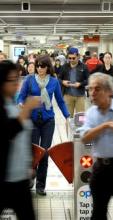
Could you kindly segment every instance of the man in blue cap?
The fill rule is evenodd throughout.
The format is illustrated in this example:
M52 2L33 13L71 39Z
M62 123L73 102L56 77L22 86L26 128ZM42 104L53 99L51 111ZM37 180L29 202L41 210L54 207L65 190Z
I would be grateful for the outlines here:
M69 110L71 117L73 117L74 112L84 112L85 110L85 87L87 84L89 74L86 65L82 63L79 59L79 52L77 48L72 47L68 49L68 56L67 54L68 61L67 63L63 65L62 70L61 68L60 78L62 85L64 98Z

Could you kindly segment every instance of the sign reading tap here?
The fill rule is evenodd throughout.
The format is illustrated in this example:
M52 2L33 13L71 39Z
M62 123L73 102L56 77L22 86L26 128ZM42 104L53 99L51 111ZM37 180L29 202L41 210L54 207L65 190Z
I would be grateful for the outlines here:
M89 186L90 185L85 185L81 187L80 187L77 192L77 220L90 220L93 206L91 192Z

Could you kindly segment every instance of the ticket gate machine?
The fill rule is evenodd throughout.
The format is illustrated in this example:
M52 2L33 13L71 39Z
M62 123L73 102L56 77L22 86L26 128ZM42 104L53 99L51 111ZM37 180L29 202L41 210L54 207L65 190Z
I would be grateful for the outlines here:
M84 113L81 112L74 115L76 116L70 120L69 125L69 139L74 142L74 184L73 182L74 188L73 204L72 217L73 215L72 220L90 220L92 208L92 201L91 192L89 186L89 180L91 173L92 166L94 161L91 155L91 143L87 144L83 144L80 139L80 134L77 130L77 128L81 127L83 125L85 118L85 117Z

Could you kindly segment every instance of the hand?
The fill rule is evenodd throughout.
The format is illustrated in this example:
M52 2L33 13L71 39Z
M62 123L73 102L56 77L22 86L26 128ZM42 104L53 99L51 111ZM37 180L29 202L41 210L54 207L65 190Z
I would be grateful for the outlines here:
M82 85L81 84L80 82L74 82L76 83L71 83L70 86L73 87L78 88Z
M21 109L20 115L19 115L18 119L21 123L26 119L30 117L30 113L33 109L38 107L42 104L41 99L41 97L39 96L30 96L32 97L28 97L26 100L26 101Z
M70 81L66 80L63 80L62 83L65 87L70 87L70 83L71 85Z
M18 106L21 108L24 106L23 103L19 103Z
M103 124L105 128L109 128L113 129L113 121L109 121L104 123Z
M25 103L24 106L29 110L33 110L35 108L40 107L42 103L41 98L40 96L31 96L27 98Z

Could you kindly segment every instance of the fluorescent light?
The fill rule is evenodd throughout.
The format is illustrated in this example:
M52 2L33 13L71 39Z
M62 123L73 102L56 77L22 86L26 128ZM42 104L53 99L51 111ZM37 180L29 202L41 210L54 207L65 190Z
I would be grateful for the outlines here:
M47 15L41 15L43 16L39 15L30 15L32 16L28 15L21 15L23 16L15 15L3 15L1 16L0 17L1 18L20 18L18 19L23 18L59 18L59 16L57 15L49 15L45 16ZM61 15L61 18L113 18L113 14L111 15L72 15L74 16L70 15Z
M27 15L29 16L21 15L23 16L15 15L2 15L4 16L0 16L0 18L20 18L18 19L23 18L58 18L59 16L60 15L56 16L55 15L49 16L48 15L46 16L47 15L43 16L44 15L40 16L36 15L34 16L30 15L32 16Z
M62 13L66 14L64 13L71 14L97 14L95 15L100 14L107 14L105 13L112 14L113 12L111 11L106 12L108 11L73 11L59 10L53 10L55 11L51 10L52 11L45 10L47 11L44 10L42 11L0 11L0 14L25 14L23 13L28 14L26 13L31 14L51 14L58 13Z
M50 11L46 10L47 11L0 11L0 14L25 14L23 13L28 14L26 13L31 14L51 14L58 13L62 13L62 11L52 11L54 10Z
M62 18L113 18L113 12L112 15L72 15L74 16L70 15L65 15L67 16L63 15L62 14Z

